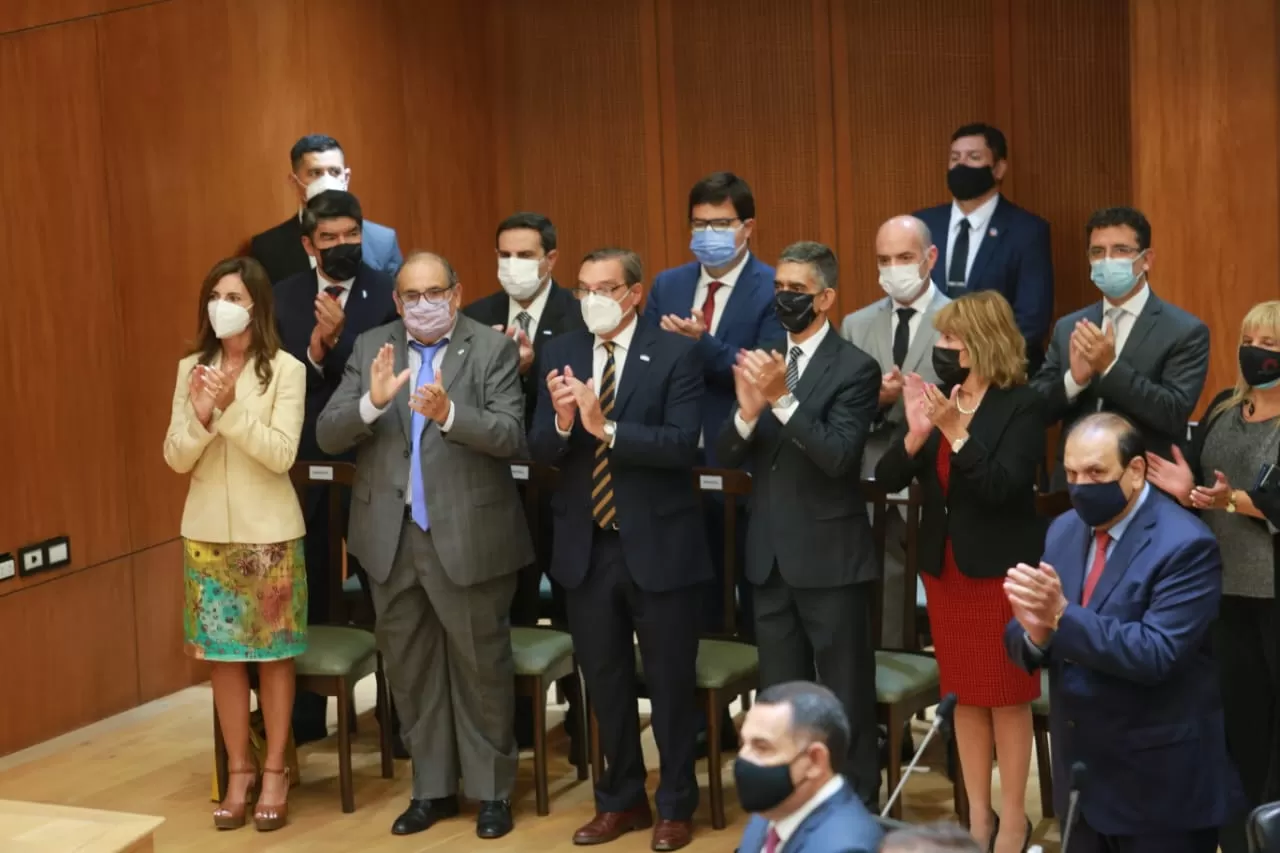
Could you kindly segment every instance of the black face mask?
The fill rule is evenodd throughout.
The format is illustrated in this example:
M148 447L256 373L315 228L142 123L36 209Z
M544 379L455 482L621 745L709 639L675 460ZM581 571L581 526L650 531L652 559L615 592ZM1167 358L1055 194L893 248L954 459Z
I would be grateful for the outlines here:
M1240 345L1238 352L1238 359L1243 379L1251 387L1264 389L1272 387L1280 380L1280 352L1269 350L1254 346Z
M1128 504L1129 499L1124 493L1120 484L1118 480L1100 483L1067 484L1071 502L1081 519L1091 527L1097 527L1108 523L1120 515Z
M326 276L336 282L346 281L355 277L362 261L362 245L358 243L344 243L320 250L319 266Z
M941 347L935 345L932 354L932 366L942 385L951 386L962 384L970 373L970 368L960 366L960 351Z
M996 185L991 165L978 167L963 165L957 165L948 170L947 181L948 187L954 198L960 201L968 201L979 197L986 193Z
M734 771L737 793L743 810L748 813L759 813L776 808L795 792L795 787L790 774L791 765L794 761L776 765L760 765L738 756L734 764Z
M797 334L807 329L812 323L817 315L814 305L815 294L800 293L789 291L781 291L775 294L775 311L779 321L785 330L793 334Z

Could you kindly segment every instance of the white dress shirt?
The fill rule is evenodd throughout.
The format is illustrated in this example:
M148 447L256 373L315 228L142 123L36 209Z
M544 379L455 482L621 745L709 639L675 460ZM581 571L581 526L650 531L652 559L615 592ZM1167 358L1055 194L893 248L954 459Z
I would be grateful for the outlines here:
M522 308L514 298L508 297L509 307L507 328L519 328L516 318L522 313L527 313L531 317L527 332L530 342L534 339L548 300L550 291L550 282L548 279L541 291L530 304L528 308Z
M615 399L622 380L625 363L629 352L638 322L633 312L626 326L610 341L613 345ZM593 387L598 395L601 386L603 374L608 354L604 343L610 342L597 335L594 337L593 354ZM560 437L568 439L572 430L561 430L557 416L556 429ZM616 438L616 433L608 446L612 447Z
M793 347L800 347L800 352L797 358L797 379L803 378L804 373L821 343L830 332L830 323L823 323L816 333L802 343L796 343L789 332L787 336L787 351L783 353L784 361L789 364ZM790 392L793 399L786 407L772 406L773 414L778 421L785 425L799 405L799 400L794 397L794 392ZM756 427L755 421L749 423L743 419L739 410L734 416L735 426L742 438L749 438Z
M339 305L345 310L354 282L354 277L341 282L331 282L326 279L317 271L316 275L317 283L317 295L324 295L327 287L334 286L341 287L342 291L338 297ZM324 371L322 366L313 359L308 344L307 353L307 361L316 371L323 375Z
M1115 358L1102 373L1102 377L1108 374L1120 356L1137 319L1148 301L1150 293L1149 286L1144 282L1142 288L1125 302L1119 305L1115 305L1104 299L1103 304L1103 332L1109 323L1115 326ZM1068 362L1067 368L1064 372L1064 387L1068 401L1073 401L1090 383L1082 385L1076 382L1070 371ZM1098 399L1098 409L1101 410L1102 400Z
M714 335L719 325L732 290L750 258L750 253L748 249L734 267L718 278L712 277L705 266L701 267L691 308L701 310L705 304L710 283L718 280L722 286L717 289L714 298L715 309L707 333Z
M367 391L360 400L359 405L360 416L365 423L371 425L389 409L395 400L389 401L386 406L379 408L372 403L371 393ZM410 372L410 396L417 389L414 383L422 364L422 357L415 347L406 344L407 354L407 367ZM454 402L450 398L448 413L445 421L440 427L441 433L446 433L451 429L456 411ZM446 344L435 351L432 360L433 373L440 370L448 345ZM406 505L412 502L412 476L410 471L409 486L405 489ZM456 327L456 314L454 324L442 338L447 341L452 340ZM411 418L414 413L410 411Z
M891 342L896 335L898 327L901 322L897 310L904 308L909 308L915 311L908 321L908 351L909 351L923 322L923 317L931 302L936 291L935 287L931 282L913 302L904 305L892 300L890 338Z
M786 848L788 840L799 828L802 823L820 806L840 791L845 783L841 775L835 775L807 801L791 814L775 822L770 822L770 828L777 834L779 841L775 853L781 853Z
M946 265L943 273L949 273L955 244L959 233L961 220L969 219L969 251L965 269L966 282L982 242L988 231L988 225L1001 197L998 193L969 214L965 214L960 208L958 202L953 201L949 226Z

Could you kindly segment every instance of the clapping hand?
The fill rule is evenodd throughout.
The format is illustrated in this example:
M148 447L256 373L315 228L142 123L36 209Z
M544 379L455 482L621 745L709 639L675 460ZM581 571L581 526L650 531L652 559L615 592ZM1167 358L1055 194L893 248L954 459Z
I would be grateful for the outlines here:
M780 353L755 350L744 353L743 361L746 378L756 387L765 400L774 405L790 392L786 382L786 362Z
M552 369L547 376L547 385L556 417L556 425L559 430L566 433L571 430L577 410L577 399L570 384L567 380L573 376L572 369L566 365L563 376L558 370Z
M1023 562L1008 571L1004 584L1004 589L1016 619L1037 646L1044 646L1054 631L1057 621L1067 604L1056 570L1049 563L1041 562L1037 568Z
M519 357L518 371L522 375L527 374L534 361L534 348L527 334L519 326L511 325L505 331L506 336L516 341L518 345ZM502 331L501 326L495 326L497 330Z
M1077 351L1076 361L1083 359L1087 364L1088 370L1086 382L1094 376L1100 375L1110 367L1116 356L1116 336L1114 324L1108 321L1104 322L1105 330L1100 328L1086 318L1078 321L1071 337L1072 351ZM1086 384L1080 381L1073 368L1073 376L1079 384Z
M602 441L606 441L604 430L605 417L602 411L600 402L595 390L593 378L584 383L573 375L570 369L566 368L565 382L573 397L583 428L589 433Z
M922 378L916 373L912 373L905 378L903 385L903 398L909 433L920 438L926 438L932 432L933 423L929 416L927 409L928 402L925 393L925 384Z
M1220 471L1215 471L1215 483L1211 486L1197 486L1190 492L1190 502L1193 507L1200 510L1222 509L1228 506L1230 496L1233 489L1227 477Z
M707 331L703 313L700 309L693 309L690 318L686 319L673 315L666 315L661 318L660 325L662 329L680 334L695 340L700 339Z
M206 381L211 381L215 401L214 405L217 410L225 411L235 400L236 384L242 367L234 371L222 371L216 368L208 368L209 372L206 377Z
M206 375L206 366L197 364L189 374L188 389L188 398L197 417L203 425L207 427L211 419L215 402L215 398L209 387L209 381Z
M372 362L370 381L370 400L377 409L384 409L390 402L409 381L410 373L408 367L397 374L394 369L395 348L388 342L382 346Z
M437 423L443 425L447 419L450 406L450 401L443 385L441 371L435 370L433 382L422 385L411 396L409 405L412 410Z
M1147 466L1147 480L1159 489L1177 500L1184 506L1188 507L1192 506L1195 486L1193 473L1179 448L1175 444L1172 448L1173 461L1167 460L1151 451L1146 454Z
M964 416L959 410L958 397L960 390L960 385L953 386L949 398L935 385L927 382L924 386L925 411L933 426L935 426L949 439L953 440L963 435L965 431L963 420Z
M885 408L894 404L902 397L905 380L898 367L894 366L892 370L883 375L879 396L879 407Z
M748 376L746 367L747 355L746 351L740 351L732 369L734 378L735 390L740 414L743 420L749 423L755 422L767 405L767 401L760 390Z

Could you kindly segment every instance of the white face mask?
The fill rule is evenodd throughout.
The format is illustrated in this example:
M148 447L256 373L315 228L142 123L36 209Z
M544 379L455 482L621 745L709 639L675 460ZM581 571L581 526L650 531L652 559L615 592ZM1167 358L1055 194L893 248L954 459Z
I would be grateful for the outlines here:
M879 283L886 294L900 304L905 304L918 294L920 286L925 280L919 265L903 264L901 265L879 266Z
M211 326L217 338L222 339L234 336L242 332L249 326L251 317L250 312L244 307L235 303L220 299L210 300L207 306L208 314Z
M597 335L603 335L612 332L621 324L624 315L620 304L612 298L604 294L598 293L591 293L581 300L581 307L584 321L589 331Z
M540 274L540 261L536 259L512 257L498 259L498 279L505 292L511 297L520 301L530 299L537 291L543 280Z
M308 202L323 191L334 190L346 191L348 187L348 181L346 177L335 177L326 173L317 178L306 186L306 198Z

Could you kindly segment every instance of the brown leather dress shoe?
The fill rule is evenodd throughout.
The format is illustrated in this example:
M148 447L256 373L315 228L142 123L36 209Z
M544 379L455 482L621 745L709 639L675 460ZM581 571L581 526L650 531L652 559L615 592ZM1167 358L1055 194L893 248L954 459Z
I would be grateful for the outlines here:
M651 849L655 851L673 851L678 850L686 846L691 842L693 834L693 821L681 821L660 819L653 829Z
M653 818L649 803L645 802L624 812L598 812L592 820L575 832L573 839L574 845L593 845L611 842L629 832L646 829L653 825Z

